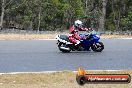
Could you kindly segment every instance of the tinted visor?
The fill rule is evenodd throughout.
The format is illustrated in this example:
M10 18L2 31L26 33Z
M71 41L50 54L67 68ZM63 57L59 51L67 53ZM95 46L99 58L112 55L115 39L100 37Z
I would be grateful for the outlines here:
M82 24L77 24L79 28L82 28Z

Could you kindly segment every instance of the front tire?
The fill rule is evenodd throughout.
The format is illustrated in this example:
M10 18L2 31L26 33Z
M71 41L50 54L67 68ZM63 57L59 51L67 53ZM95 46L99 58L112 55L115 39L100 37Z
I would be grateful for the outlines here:
M99 43L94 43L91 47L92 50L96 52L101 52L104 48L104 46L102 42L97 42Z

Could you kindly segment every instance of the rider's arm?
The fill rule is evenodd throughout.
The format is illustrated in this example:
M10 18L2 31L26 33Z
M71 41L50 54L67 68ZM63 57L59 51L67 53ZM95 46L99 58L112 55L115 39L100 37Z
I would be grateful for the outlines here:
M91 30L93 28L79 28L79 31L84 31Z

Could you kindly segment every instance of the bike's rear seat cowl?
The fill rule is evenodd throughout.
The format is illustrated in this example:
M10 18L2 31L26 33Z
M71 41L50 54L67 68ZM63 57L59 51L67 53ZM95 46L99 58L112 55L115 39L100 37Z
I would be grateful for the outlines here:
M66 42L70 42L69 37L66 35L59 35L58 37L63 40L68 41Z

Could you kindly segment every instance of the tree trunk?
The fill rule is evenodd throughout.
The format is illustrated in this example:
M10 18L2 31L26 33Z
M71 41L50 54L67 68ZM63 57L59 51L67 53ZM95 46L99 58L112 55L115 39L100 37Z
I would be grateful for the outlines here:
M41 7L39 7L39 9L38 20L39 21L38 24L38 30L39 32L41 21Z
M114 19L113 20L115 23L115 14L114 5L114 1L112 0L112 11L114 15Z
M85 16L87 16L88 6L88 0L86 0L85 4L86 6L85 12Z
M101 0L103 1L102 4L103 5L102 12L102 16L100 17L99 30L97 31L101 31L99 32L104 31L105 22L106 10L107 0Z
M119 12L118 21L116 31L120 31L120 18L121 14L119 10Z
M5 0L3 0L2 3L2 8L0 21L0 29L4 28L3 27L3 22L5 9L4 7L5 5Z

